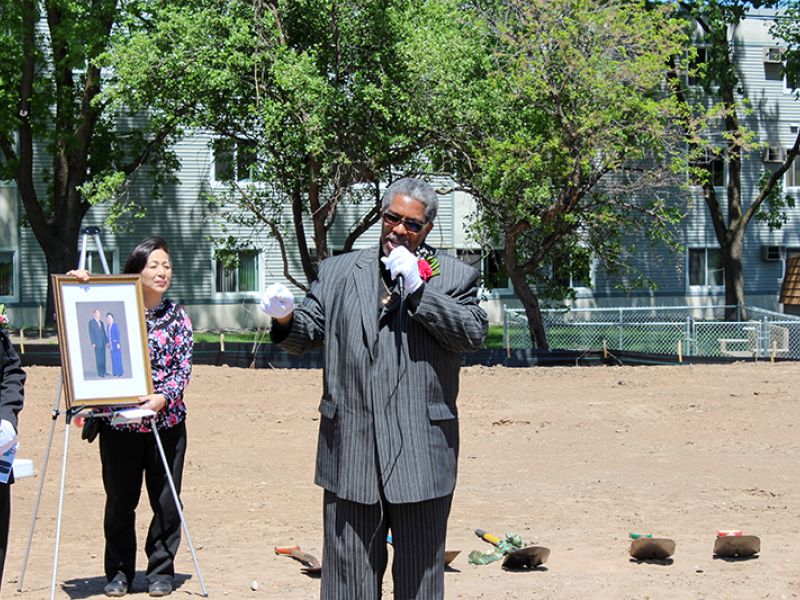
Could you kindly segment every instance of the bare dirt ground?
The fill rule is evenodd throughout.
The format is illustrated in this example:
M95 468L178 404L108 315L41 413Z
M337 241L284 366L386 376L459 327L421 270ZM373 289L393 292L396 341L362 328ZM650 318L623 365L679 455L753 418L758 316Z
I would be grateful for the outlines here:
M548 368L515 369L475 367L464 369L459 402L462 432L459 480L449 525L448 548L463 551L446 574L447 599L606 599L800 598L798 557L800 521L800 404L797 397L798 365L761 363L720 366ZM252 370L197 366L187 395L189 440L183 497L186 515L210 598L306 600L318 597L318 580L301 575L298 562L274 555L273 546L295 544L320 557L322 492L312 484L321 378L318 370ZM86 444L73 426L70 436L56 598L102 598L102 488L97 444ZM21 479L14 485L12 531L3 584L3 598L49 599L64 432L63 416L57 423L23 594L15 591L40 476ZM30 368L26 403L21 422L21 457L32 458L39 474L50 428L57 368ZM498 563L482 566L467 564L470 549L488 549L472 532L477 526L493 533L519 532L527 543L546 545L553 551L544 569L523 573L503 571ZM741 529L762 538L762 552L757 559L732 561L712 557L716 529ZM630 560L628 532L649 532L677 540L677 549L672 561L641 563ZM177 598L200 597L200 586L185 539L178 558ZM142 549L132 597L147 598ZM144 496L139 511L140 541L151 513ZM391 597L391 579L387 577L384 596Z

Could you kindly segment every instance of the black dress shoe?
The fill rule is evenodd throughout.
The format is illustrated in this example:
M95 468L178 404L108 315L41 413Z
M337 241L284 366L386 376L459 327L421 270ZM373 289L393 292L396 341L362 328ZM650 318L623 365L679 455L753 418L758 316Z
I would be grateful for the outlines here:
M105 595L109 597L121 597L126 595L129 590L129 584L127 578L123 573L119 572L104 588Z
M161 597L166 596L171 594L172 590L172 586L170 582L165 580L155 581L149 584L149 595L152 597Z

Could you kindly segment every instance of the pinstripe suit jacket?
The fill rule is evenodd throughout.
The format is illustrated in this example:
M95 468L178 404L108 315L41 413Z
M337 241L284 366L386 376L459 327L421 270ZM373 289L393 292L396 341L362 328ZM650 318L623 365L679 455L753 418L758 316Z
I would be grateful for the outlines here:
M401 303L396 295L384 309L378 307L379 251L376 247L325 259L320 266L319 275L302 304L296 310L289 333L272 330L282 348L295 355L322 345L324 360L324 380L315 482L345 500L368 504L379 502L379 480L389 503L410 503L448 495L454 491L459 441L456 400L459 386L460 352L477 350L483 342L488 328L487 314L478 306L477 293L478 271L452 257L437 255L442 271Z

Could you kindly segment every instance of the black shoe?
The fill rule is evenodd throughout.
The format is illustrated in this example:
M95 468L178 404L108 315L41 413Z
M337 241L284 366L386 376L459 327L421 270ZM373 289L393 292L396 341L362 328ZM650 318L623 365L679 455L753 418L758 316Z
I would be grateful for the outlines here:
M129 590L129 584L126 576L123 573L119 572L115 576L104 588L105 595L109 597L121 597L126 595Z
M150 583L149 588L149 595L152 597L161 597L166 596L171 594L172 590L172 586L170 582L165 580L158 580Z

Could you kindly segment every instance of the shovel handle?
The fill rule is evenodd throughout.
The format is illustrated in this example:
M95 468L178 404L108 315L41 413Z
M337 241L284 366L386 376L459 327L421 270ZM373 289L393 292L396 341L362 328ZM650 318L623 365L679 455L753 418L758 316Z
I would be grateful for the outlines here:
M481 529L475 529L475 534L480 538L496 546L501 542L501 539L498 537L488 533Z
M302 563L306 567L310 568L311 572L316 572L320 570L320 563L318 559L312 555L301 550L300 546L276 546L274 549L276 554L288 556Z

